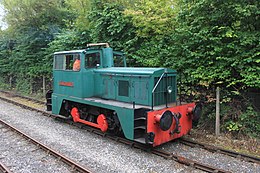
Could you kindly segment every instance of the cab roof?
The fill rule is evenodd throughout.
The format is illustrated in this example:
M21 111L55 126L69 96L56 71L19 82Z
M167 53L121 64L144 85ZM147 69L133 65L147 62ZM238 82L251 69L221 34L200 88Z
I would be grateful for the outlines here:
M78 53L82 53L87 50L83 49L80 49L82 50L77 50L63 51L55 52L54 55L61 54L69 54Z

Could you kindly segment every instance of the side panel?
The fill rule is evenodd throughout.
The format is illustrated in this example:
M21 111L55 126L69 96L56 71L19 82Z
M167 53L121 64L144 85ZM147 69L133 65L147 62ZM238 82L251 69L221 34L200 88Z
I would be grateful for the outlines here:
M130 103L135 102L135 104L147 105L151 105L151 99L149 91L151 91L153 78L149 77L133 76L119 76L121 75L116 76L107 74L100 74L96 80L95 78L96 81L100 80L103 82L98 86L95 82L95 88L96 90L99 86L101 91L103 92L98 94L101 94L95 96L100 96L101 98L108 99L116 100Z
M133 102L134 100L136 104L148 105L149 103L149 81L150 83L149 79L151 78L133 78L132 81L132 86L131 91L132 89L132 94Z
M82 97L82 77L81 72L75 71L63 71L55 70L53 73L54 80L53 81L54 89L54 93L59 94L68 95L78 97Z
M54 93L52 95L52 113L58 115L60 111L62 103L63 97L60 96Z
M82 80L81 79L82 86L81 91L82 89L82 96L81 94L80 98L91 97L94 95L94 75L93 70L88 70L84 69L81 76Z
M134 138L134 110L132 109L121 108L117 107L118 108L114 108L117 113L119 120L123 130L124 134L127 139L133 140Z
M102 90L102 96L101 96L102 98L111 99L113 100L116 99L116 86L115 88L116 83L114 82L116 82L114 78L111 76L101 76L102 80L103 87L102 88L103 92Z

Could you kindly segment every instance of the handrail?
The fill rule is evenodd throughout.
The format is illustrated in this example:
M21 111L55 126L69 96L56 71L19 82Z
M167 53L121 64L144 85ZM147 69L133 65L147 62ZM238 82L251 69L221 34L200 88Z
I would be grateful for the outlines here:
M151 107L153 111L154 103L154 94L157 87L161 81L165 74L166 76L166 87L168 84L167 75L170 74L176 74L176 72L170 72L164 71L166 72L162 72L164 73L162 74L157 82L154 87L152 91L152 106ZM167 94L166 96L166 108L167 106Z
M152 92L152 107L151 105L152 109L153 111L154 101L154 93L161 80L165 74L165 71L160 77L153 89Z
M107 43L91 43L86 45L88 46L87 47L100 46L105 46L107 49L109 46L109 44Z
M154 92L161 80L165 74L165 71L160 77L153 89L152 92L153 94Z

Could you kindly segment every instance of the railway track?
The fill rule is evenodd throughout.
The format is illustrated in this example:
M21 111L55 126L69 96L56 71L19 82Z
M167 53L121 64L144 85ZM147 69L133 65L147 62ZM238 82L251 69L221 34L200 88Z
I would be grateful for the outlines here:
M9 168L4 165L4 164L0 162L0 172L3 173L12 173Z
M197 147L202 148L211 152L215 152L230 156L236 158L249 162L260 164L260 158L258 157L253 156L245 154L230 150L225 149L211 145L206 144L195 141L186 138L183 138L179 139L179 142L185 145L187 145L191 147Z
M194 168L208 172L230 172L225 170L219 169L215 167L186 158L172 153L163 151L155 148L147 148L147 146L122 138L109 135L98 130L94 128L90 127L80 124L65 120L61 120L63 121L77 126L88 131L96 134L116 141L122 143L129 145L134 148L137 148L143 150L148 151L156 155L160 156L164 158L173 160L185 165L190 166ZM218 148L214 146L203 144L198 142L183 138L184 139L179 139L180 143L187 145L191 147L199 147L207 150L213 152L217 152L237 158L238 158L251 162L255 163L259 163L260 159L260 158L247 155L229 150ZM46 116L57 118L48 112L30 107L17 102L13 101L9 99L0 97L0 99L11 103L26 109L39 112ZM29 98L31 99L26 98L24 98L33 101L36 99ZM18 97L18 94L14 96Z
M0 90L0 92L8 95L11 97L17 97L22 98L27 100L32 101L39 104L45 104L45 102L37 99L25 96L20 95L6 91L2 90Z
M43 150L48 154L46 155L51 155L57 159L58 161L62 161L63 162L72 168L73 172L74 171L85 173L91 173L90 169L84 167L80 165L74 161L63 155L54 150L26 134L13 126L4 121L0 119L0 124L6 127L6 129L10 130L18 134L29 142L33 144L39 148ZM6 166L5 166L1 164L1 168L2 167L4 171L2 172L7 172L9 171Z

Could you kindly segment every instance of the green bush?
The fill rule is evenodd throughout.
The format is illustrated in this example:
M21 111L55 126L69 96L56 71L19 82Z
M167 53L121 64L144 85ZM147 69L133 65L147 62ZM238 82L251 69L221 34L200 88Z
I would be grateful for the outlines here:
M2 77L0 77L0 88L3 89L8 89L9 87L9 86L6 82L6 80Z
M16 88L15 86L16 91L17 91L24 94L30 94L32 90L31 80L27 78L23 77L19 77L21 78L17 78L16 83Z
M239 116L238 122L242 125L240 130L251 135L252 136L256 137L260 137L260 117L259 113L254 110L252 106L248 106L246 110Z

